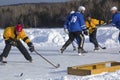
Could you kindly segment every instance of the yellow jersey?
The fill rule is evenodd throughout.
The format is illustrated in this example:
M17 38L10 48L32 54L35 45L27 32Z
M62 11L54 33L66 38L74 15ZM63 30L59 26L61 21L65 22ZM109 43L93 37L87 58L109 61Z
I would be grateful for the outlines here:
M23 29L22 30L19 34L20 35L16 35L15 32L15 27L13 26L9 26L11 27L7 27L4 31L3 36L5 40L11 39L15 41L18 40L22 39L25 43L29 43L30 41L30 40L27 36Z
M85 21L86 27L89 31L89 33L91 33L95 30L92 30L97 27L95 26L99 24L99 21L100 21L100 24L104 24L104 21L99 20L96 19L92 19L89 21L87 20Z

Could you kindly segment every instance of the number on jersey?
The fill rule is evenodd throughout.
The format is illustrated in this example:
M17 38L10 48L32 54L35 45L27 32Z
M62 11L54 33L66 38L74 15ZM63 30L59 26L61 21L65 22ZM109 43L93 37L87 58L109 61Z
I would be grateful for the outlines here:
M72 16L71 23L75 23L77 20L77 16Z

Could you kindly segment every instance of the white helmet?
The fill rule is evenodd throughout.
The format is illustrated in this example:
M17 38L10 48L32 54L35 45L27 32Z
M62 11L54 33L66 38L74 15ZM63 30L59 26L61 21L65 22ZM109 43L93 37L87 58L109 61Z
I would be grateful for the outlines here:
M84 6L80 6L78 7L78 11L82 12L80 11L84 10L85 11L86 10Z
M75 12L75 11L71 11L70 14L76 13Z
M114 6L109 10L111 11L115 10L116 12L118 10L116 6Z

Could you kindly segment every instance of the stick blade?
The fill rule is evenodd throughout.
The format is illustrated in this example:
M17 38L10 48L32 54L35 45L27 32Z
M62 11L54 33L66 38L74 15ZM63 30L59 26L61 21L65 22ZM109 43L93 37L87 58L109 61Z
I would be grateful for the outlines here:
M106 47L103 47L103 49L106 49Z
M59 68L60 66L60 64L57 64L56 68Z

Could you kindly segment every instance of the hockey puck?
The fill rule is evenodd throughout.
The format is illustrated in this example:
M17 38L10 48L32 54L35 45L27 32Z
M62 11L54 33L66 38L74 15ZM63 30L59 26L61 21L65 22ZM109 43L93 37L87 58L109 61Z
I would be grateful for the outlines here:
M103 47L103 49L106 49L106 47Z
M23 72L22 74L21 72L20 77L23 76Z

